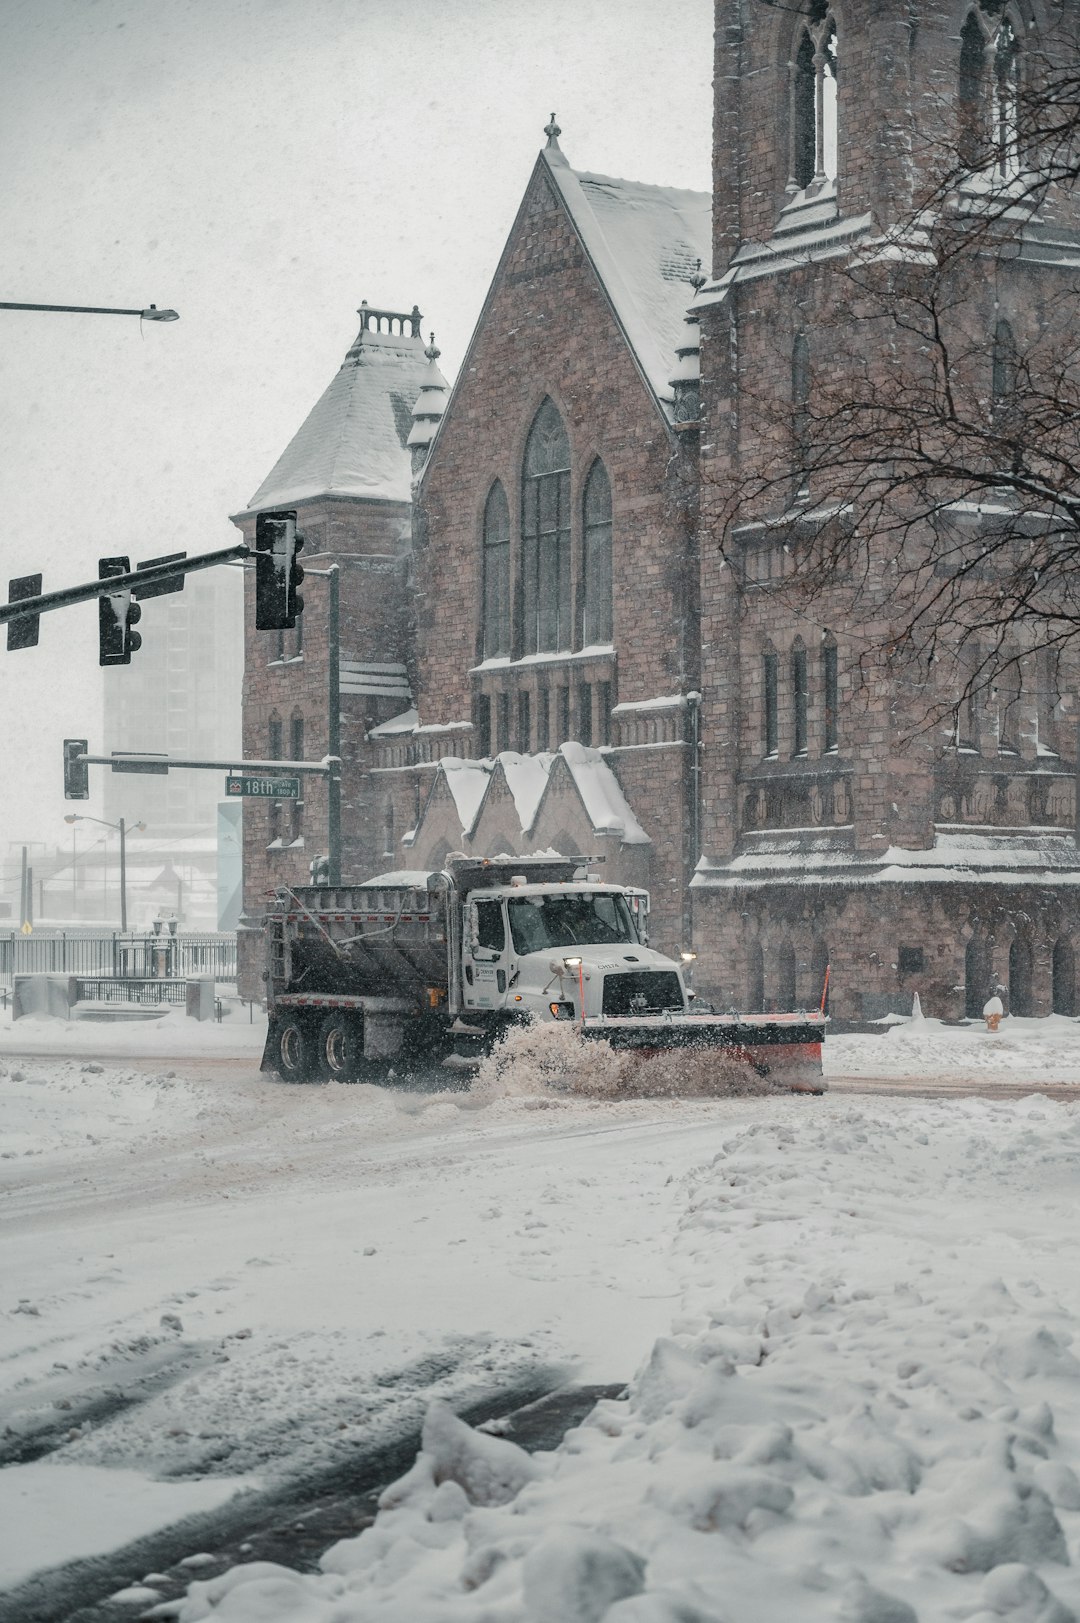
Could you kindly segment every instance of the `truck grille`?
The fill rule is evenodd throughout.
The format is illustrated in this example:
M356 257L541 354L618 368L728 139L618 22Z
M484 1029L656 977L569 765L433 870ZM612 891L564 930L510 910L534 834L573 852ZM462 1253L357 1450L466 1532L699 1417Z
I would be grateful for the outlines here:
M604 1015L619 1016L656 1014L666 1010L683 1008L683 998L678 976L673 971L633 972L605 976L602 1011Z

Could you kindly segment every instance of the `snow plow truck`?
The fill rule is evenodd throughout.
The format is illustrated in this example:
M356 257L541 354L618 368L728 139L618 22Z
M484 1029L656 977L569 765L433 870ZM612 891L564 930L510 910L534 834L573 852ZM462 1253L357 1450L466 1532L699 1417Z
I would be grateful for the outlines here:
M795 1091L823 1092L821 1048L827 1017L821 1012L786 1014L721 1014L696 1008L681 964L648 946L649 895L643 890L603 882L583 858L512 857L482 860L450 856L445 870L386 873L360 884L281 887L271 895L266 916L268 1034L261 1067L291 1082L379 1080L439 1063L465 1070L479 1061L508 1026L528 1020L577 1022L583 1036L646 1055L669 1049L714 1050L746 1063L772 1082Z

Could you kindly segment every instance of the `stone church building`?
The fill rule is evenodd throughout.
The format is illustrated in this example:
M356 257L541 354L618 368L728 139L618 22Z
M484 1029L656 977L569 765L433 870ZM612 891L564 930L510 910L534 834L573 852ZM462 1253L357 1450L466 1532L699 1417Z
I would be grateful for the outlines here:
M604 859L604 876L651 890L653 945L696 951L695 984L701 996L749 1011L817 1006L830 965L832 1013L857 1020L909 1011L916 991L927 1013L963 1016L1001 984L1015 1013L1075 1012L1080 866L1074 831L1075 673L1018 648L1016 687L971 701L964 731L911 726L928 696L860 662L866 627L851 625L839 589L797 612L779 586L800 528L828 520L830 494L794 479L786 499L730 501L751 479L766 434L757 407L763 388L787 408L829 358L815 353L815 334L844 260L905 218L917 179L919 118L952 116L974 53L984 52L989 86L1006 46L1011 64L1059 19L1057 0L809 0L800 8L717 0L713 195L606 177L571 168L552 118L456 383L449 387L418 313L360 308L361 328L333 381L236 522L252 541L258 512L295 507L305 536L305 610L294 632L255 632L252 582L247 609L243 747L248 758L319 759L327 750L330 673L326 567L339 566L343 880L439 867L452 850L479 856L554 850ZM245 806L245 926L240 937L247 993L258 996L260 899L279 884L302 885L328 846L325 782L306 778L303 803ZM1022 253L973 292L988 335L1003 312L1018 325L1066 286L1080 243L1069 221L1033 222Z

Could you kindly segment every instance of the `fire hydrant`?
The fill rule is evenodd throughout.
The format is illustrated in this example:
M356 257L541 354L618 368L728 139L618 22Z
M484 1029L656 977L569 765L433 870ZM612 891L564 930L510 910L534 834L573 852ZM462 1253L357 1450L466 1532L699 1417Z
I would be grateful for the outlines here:
M988 1029L992 1033L996 1033L1004 1013L1004 1008L1001 998L995 995L990 998L985 1004L982 1012Z

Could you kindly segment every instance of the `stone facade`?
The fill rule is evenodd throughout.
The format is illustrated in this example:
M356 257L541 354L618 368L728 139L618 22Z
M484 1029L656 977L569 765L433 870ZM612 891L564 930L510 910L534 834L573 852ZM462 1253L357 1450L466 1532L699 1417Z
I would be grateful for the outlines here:
M1018 633L1016 683L999 681L968 705L962 734L926 722L947 705L957 674L944 657L921 687L884 659L897 611L890 537L870 549L871 570L856 590L841 580L801 603L783 588L801 538L830 522L830 490L814 488L764 496L757 475L777 457L776 422L792 409L797 344L803 343L809 387L824 389L847 368L862 366L872 395L875 376L908 363L901 338L875 353L873 323L860 325L846 268L850 247L879 237L904 220L956 106L961 28L974 9L970 3L908 5L884 0L863 18L847 5L832 5L840 63L835 172L801 191L793 181L791 60L804 19L780 8L719 6L715 79L727 88L715 126L715 276L695 305L702 330L703 861L695 882L698 984L744 1006L781 1008L818 1000L830 961L833 1012L857 1018L908 1008L916 990L927 1012L952 1016L978 1006L995 983L1012 989L1016 1012L1072 1011L1074 995L1064 968L1080 925L1075 888L1075 662L1064 658L1051 687ZM963 385L990 397L990 340L997 320L1007 314L1019 344L1059 316L1063 267L1035 233L1024 253L973 276L974 259L964 261L959 352L976 371ZM977 546L982 514L957 516ZM734 488L748 496L720 515ZM1010 885L1019 869L1033 884Z

